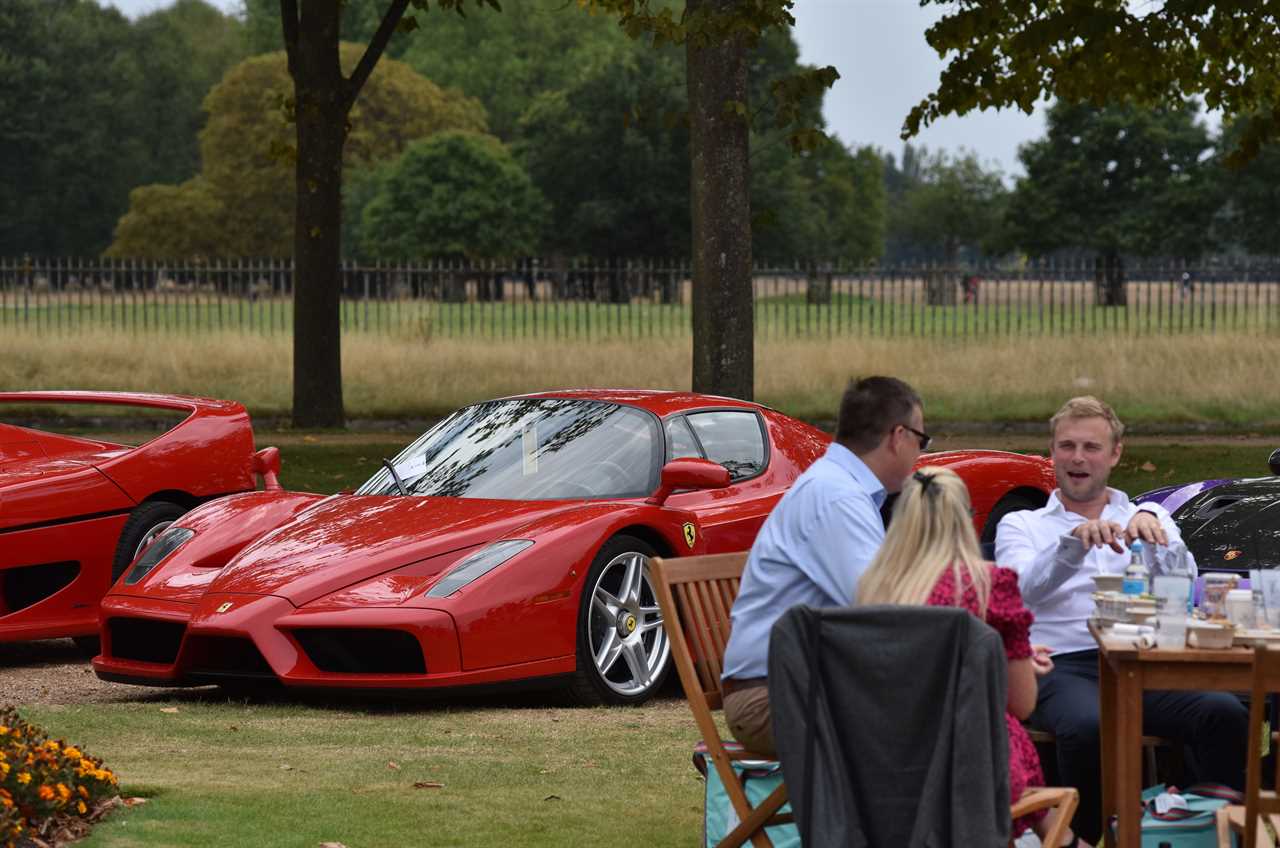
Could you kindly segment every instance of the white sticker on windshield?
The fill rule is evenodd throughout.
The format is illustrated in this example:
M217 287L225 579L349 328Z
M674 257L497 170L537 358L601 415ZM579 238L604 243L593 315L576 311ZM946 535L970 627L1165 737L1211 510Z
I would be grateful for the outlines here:
M522 430L522 454L523 458L522 473L524 477L536 474L538 469L538 463L537 452L538 444L536 424L531 423L525 425Z

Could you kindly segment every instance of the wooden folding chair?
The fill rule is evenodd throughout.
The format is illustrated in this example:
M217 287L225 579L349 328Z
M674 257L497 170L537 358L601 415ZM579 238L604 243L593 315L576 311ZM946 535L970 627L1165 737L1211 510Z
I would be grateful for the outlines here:
M774 757L745 750L727 751L712 712L722 709L721 675L730 626L730 611L736 596L748 553L744 552L668 559L652 558L650 572L670 643L672 655L691 710L710 757L740 822L716 847L735 848L748 841L757 848L773 848L764 828L793 821L791 814L777 814L787 800L785 783L777 788L753 809L731 764L736 760L773 761Z
M1269 693L1280 692L1280 651L1259 645L1254 654L1247 754L1245 804L1226 806L1216 812L1217 834L1220 848L1232 848L1231 833L1242 834L1245 848L1270 848L1278 844L1274 834L1280 834L1280 796L1275 789L1262 791L1261 780L1263 735L1267 730ZM1280 754L1277 754L1273 786L1280 788ZM1274 751L1277 741L1273 733L1270 747Z

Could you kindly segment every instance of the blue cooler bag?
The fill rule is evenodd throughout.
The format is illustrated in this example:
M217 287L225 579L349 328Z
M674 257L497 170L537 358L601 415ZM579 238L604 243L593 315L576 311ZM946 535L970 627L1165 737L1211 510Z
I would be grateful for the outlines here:
M719 774L712 763L704 742L700 742L694 747L693 764L706 779L704 830L704 846L713 848L739 824L739 819L725 790ZM777 761L734 761L733 767L749 801L754 806L760 803L783 782L781 766ZM801 842L796 824L790 823L766 828L766 833L776 848L800 848ZM742 750L742 746L737 742L724 741L726 750ZM785 804L779 812L790 812L790 804Z
M1215 811L1229 804L1243 804L1243 795L1228 787L1215 784L1198 784L1181 791L1171 786L1167 791L1184 796L1189 809L1172 809L1163 814L1156 811L1155 798L1167 790L1164 784L1148 787L1142 794L1144 807L1141 828L1141 848L1158 848L1166 844L1171 848L1217 848ZM1233 845L1239 841L1233 837Z

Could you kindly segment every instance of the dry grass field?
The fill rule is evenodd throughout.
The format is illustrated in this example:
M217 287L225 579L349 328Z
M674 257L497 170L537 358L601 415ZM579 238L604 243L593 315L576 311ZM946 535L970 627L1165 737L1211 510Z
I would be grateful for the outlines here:
M1264 427L1280 422L1280 400L1273 390L1275 363L1280 360L1280 338L1268 335L1204 335L1170 337L1072 336L981 340L895 339L767 340L756 344L756 399L803 418L831 419L841 386L852 375L880 373L899 375L922 391L930 420L993 422L1046 419L1065 396L1089 392L1109 399L1131 421L1201 423L1214 428ZM690 341L686 338L625 341L466 341L425 337L349 334L343 339L344 398L350 416L361 418L430 417L477 399L561 387L617 386L686 389L690 383ZM20 332L0 334L0 389L71 388L181 392L239 399L258 415L285 415L291 402L291 342L288 337L223 332L186 335L126 334L99 330L56 339Z

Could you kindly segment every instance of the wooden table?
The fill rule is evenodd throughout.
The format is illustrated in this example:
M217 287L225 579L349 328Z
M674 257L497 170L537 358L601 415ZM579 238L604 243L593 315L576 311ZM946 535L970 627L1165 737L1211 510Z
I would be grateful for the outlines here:
M1253 649L1239 646L1224 650L1139 648L1131 637L1116 637L1090 621L1089 628L1099 646L1100 696L1100 724L1102 767L1102 808L1104 828L1118 812L1118 848L1139 848L1141 823L1143 691L1151 690L1249 691L1251 684Z

